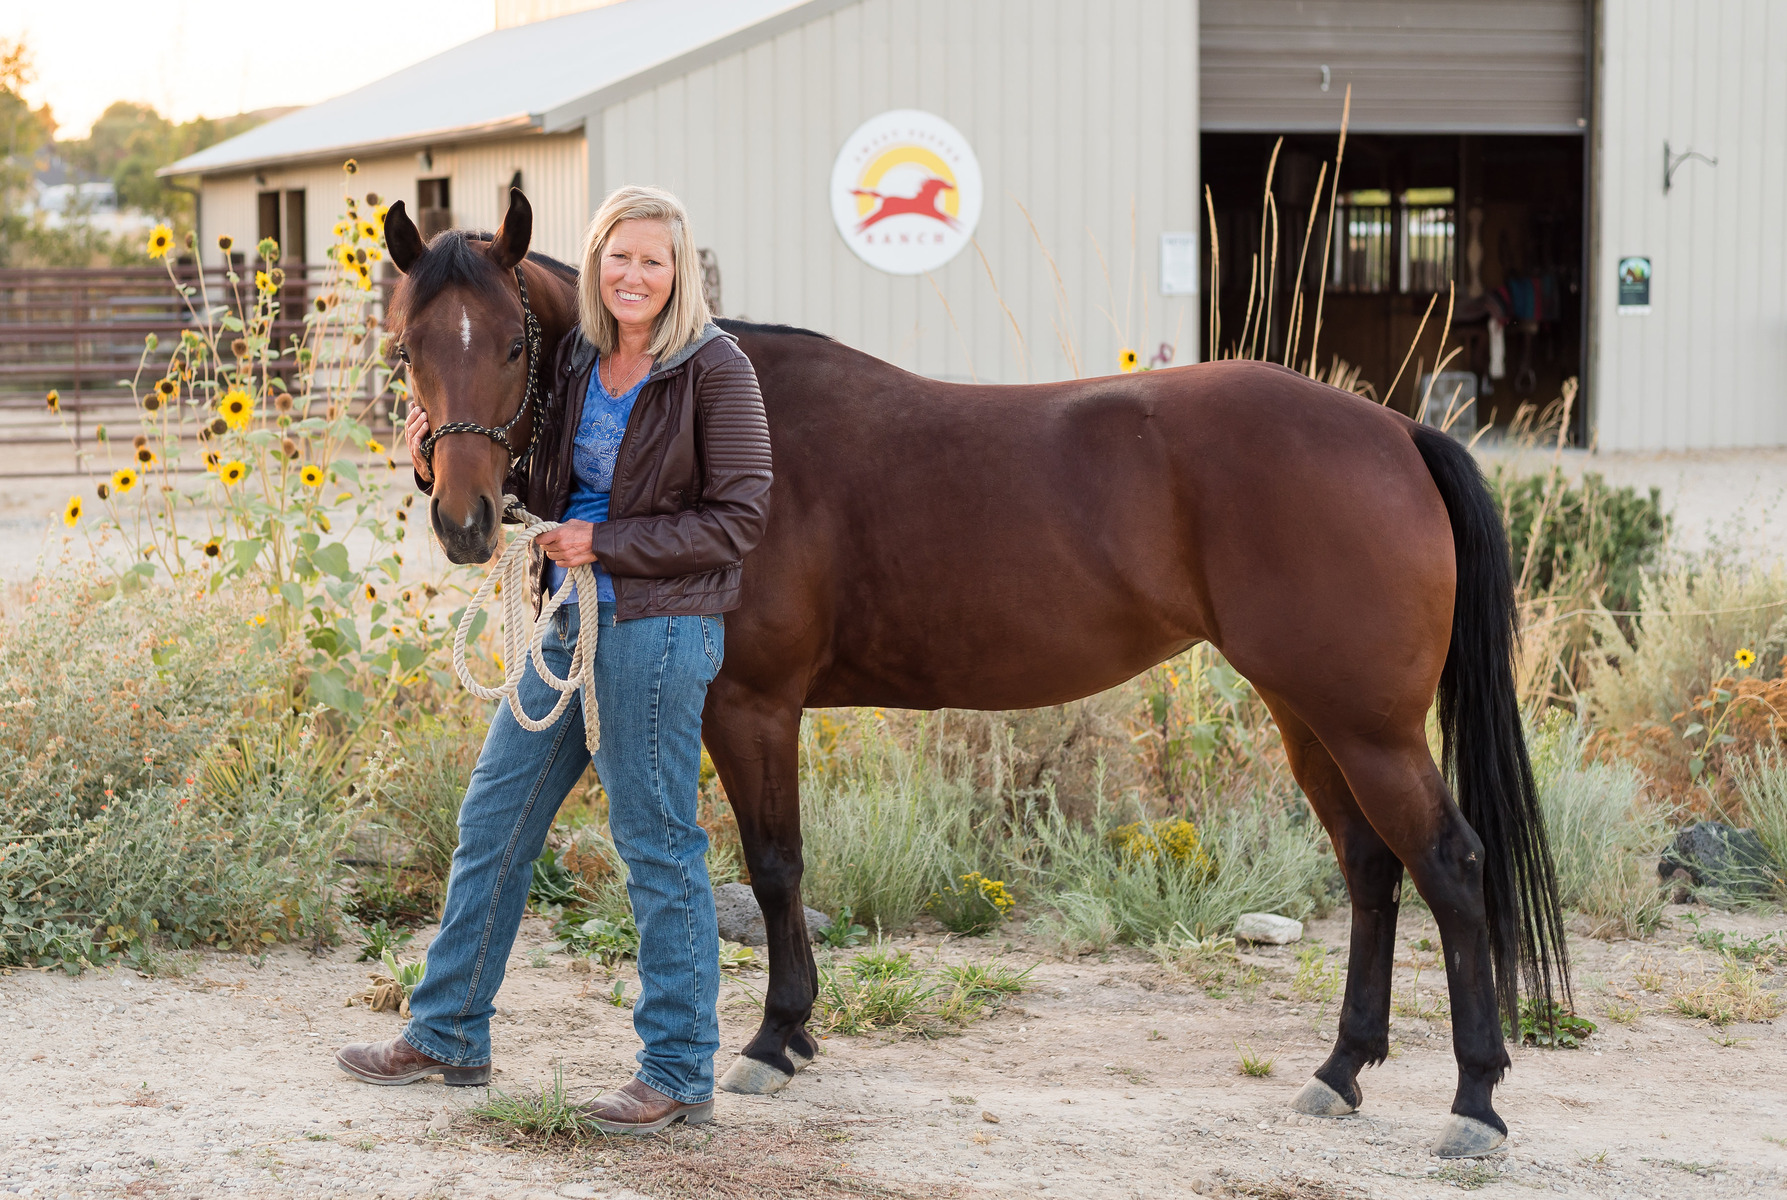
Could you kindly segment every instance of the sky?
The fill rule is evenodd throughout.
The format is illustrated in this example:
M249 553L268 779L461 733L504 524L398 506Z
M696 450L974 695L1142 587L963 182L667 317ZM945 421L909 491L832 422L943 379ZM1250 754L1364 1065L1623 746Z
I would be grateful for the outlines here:
M266 107L309 104L356 88L495 28L494 0L163 0L149 4L119 0L0 0L0 37L27 40L38 78L25 92L29 102L51 104L61 138L83 137L95 118L116 99L147 103L176 120L222 116Z

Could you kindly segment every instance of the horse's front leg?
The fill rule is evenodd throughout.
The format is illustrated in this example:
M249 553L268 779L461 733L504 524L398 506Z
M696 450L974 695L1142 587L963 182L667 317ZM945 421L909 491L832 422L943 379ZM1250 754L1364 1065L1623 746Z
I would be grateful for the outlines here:
M817 1055L817 1043L805 1028L816 995L817 975L799 893L803 867L798 784L799 702L768 697L730 682L723 675L710 687L704 716L703 737L735 813L754 892L764 914L768 940L770 978L761 1027L720 1080L720 1088L736 1093L765 1094L780 1090Z

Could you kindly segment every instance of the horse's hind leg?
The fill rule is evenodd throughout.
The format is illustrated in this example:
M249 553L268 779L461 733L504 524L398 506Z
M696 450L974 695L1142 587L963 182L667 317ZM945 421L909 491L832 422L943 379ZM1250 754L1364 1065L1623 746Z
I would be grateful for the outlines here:
M800 708L731 683L723 674L710 686L702 734L736 816L751 885L765 917L770 975L761 1027L720 1080L721 1089L750 1095L779 1091L817 1055L817 1043L805 1028L817 991L817 974L800 898L803 867L798 786L798 735Z
M1429 752L1420 726L1402 732L1353 737L1327 735L1323 741L1344 773L1362 812L1392 852L1404 863L1439 925L1445 959L1459 1081L1452 1109L1454 1115L1435 1149L1443 1157L1487 1154L1503 1142L1508 1128L1492 1107L1492 1090L1509 1066L1497 1003L1483 885L1483 844L1454 803Z
M1395 935L1403 865L1366 820L1337 764L1313 732L1278 698L1266 697L1284 739L1292 771L1331 838L1347 884L1352 906L1351 946L1337 1036L1332 1052L1292 1103L1297 1112L1333 1118L1356 1111L1363 1099L1357 1076L1363 1067L1380 1063L1388 1056L1388 1028Z

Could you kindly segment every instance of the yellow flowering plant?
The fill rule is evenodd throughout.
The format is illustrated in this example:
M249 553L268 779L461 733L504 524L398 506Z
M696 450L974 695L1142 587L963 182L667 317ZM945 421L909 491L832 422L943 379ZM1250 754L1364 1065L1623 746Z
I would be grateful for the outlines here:
M292 696L345 713L353 727L426 679L447 684L443 651L452 627L446 614L431 611L446 589L445 581L422 582L382 600L372 580L400 581L411 493L389 487L396 464L372 433L373 419L394 420L407 387L387 361L380 329L383 299L369 265L383 259L383 211L376 196L357 198L344 188L344 212L321 270L301 284L287 278L275 240L261 239L249 268L226 267L221 295L202 273L189 285L168 265L169 279L191 314L190 324L169 347L150 333L129 386L138 400L139 429L124 464L113 463L116 434L100 428L98 503L84 512L71 502L63 518L83 526L123 592L163 579L208 590L246 589L256 635L268 647L301 648ZM150 235L150 255L166 260L174 232L161 225ZM227 255L235 243L227 234L216 241Z
M1015 900L1004 882L988 878L978 871L960 875L957 883L932 895L927 906L942 924L952 932L967 935L982 935L997 927L1010 913L1015 906Z

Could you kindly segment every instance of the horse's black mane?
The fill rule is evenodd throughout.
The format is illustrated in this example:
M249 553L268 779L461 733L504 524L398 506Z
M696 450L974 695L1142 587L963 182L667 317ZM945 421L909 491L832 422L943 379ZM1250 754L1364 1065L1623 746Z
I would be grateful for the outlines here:
M488 232L454 230L441 233L430 241L425 252L406 275L406 285L401 292L401 308L408 314L419 312L446 288L456 285L471 287L484 294L494 295L507 291L507 276L476 245L491 243L494 235ZM576 268L544 254L529 252L527 259L574 283L578 274Z
M830 341L835 340L828 335L813 330L784 324L756 323L736 319L716 318L714 322L729 333L756 335L787 335L812 337Z

